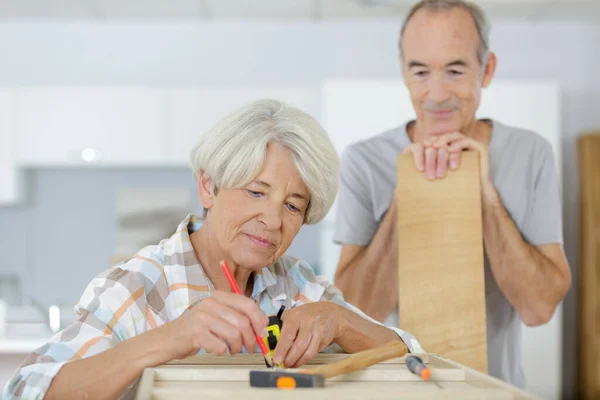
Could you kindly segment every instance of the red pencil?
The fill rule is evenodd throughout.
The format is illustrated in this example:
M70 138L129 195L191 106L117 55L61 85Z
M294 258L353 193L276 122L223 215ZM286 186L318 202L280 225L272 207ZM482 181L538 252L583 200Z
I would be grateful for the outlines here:
M223 270L230 285L232 291L237 294L242 294L232 274L226 261L222 260L220 264ZM271 367L273 364L271 359L267 348L263 341L252 327L255 338L268 366Z

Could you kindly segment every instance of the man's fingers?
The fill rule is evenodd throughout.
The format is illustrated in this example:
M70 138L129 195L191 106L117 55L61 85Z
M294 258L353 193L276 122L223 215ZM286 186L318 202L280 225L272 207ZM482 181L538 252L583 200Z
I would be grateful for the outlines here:
M475 150L479 151L483 150L483 145L475 140L470 138L465 137L459 140L455 141L448 147L451 152L455 152L467 149L470 150Z
M412 152L415 163L416 168L420 171L424 171L424 148L423 144L419 143L415 143L404 149L400 154L408 154Z
M425 168L427 177L431 180L435 178L436 174L437 154L437 150L433 148L429 147L425 149Z
M274 362L277 364L281 364L285 360L290 349L293 345L295 340L298 333L299 327L298 321L291 318L284 321L283 326L277 345L273 354Z
M433 147L438 148L444 147L447 146L453 142L461 139L466 137L461 133L455 132L453 133L449 133L441 135L435 138L435 140L432 145Z
M449 156L449 155L448 151L446 147L442 147L437 150L437 160L436 177L439 178L444 178L446 174L448 166Z
M425 170L424 150L424 146L420 144L416 144L414 147L413 152L416 168L421 172Z
M454 170L459 168L461 161L462 154L462 150L458 151L452 152L449 153L450 167L450 168Z

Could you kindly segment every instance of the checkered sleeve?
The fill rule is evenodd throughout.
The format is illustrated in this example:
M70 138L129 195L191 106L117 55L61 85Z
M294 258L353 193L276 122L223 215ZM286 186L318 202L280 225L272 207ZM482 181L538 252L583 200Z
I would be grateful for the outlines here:
M78 317L71 325L51 338L47 343L30 354L25 360L5 387L3 395L3 399L43 399L53 379L65 363L92 356L113 347L118 343L149 329L149 319L151 311L147 308L144 286L135 272L118 267L114 267L95 277L85 290L75 309Z
M425 353L415 336L398 328L386 326L374 319L370 317L362 311L345 300L341 291L322 276L317 276L311 266L307 263L303 261L299 261L288 271L298 286L299 294L296 298L308 301L331 301L352 311L364 318L376 324L383 326L394 331L407 346L411 353Z

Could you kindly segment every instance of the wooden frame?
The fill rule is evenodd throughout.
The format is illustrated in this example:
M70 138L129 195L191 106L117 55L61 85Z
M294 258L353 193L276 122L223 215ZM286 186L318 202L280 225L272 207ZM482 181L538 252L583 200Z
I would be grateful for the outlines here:
M287 390L253 388L249 386L249 370L266 369L262 357L257 354L243 354L229 357L220 357L208 355L196 356L185 360L175 361L159 367L145 369L139 384L136 396L136 400L207 399L240 399L249 400L270 398L287 399L340 399L353 398L376 399L408 399L431 398L458 399L531 399L535 397L513 386L435 354L422 354L422 358L432 371L432 379L426 382L410 372L405 365L405 357L389 360L360 371L328 379L324 388ZM309 365L319 365L336 361L348 355L342 354L319 354Z

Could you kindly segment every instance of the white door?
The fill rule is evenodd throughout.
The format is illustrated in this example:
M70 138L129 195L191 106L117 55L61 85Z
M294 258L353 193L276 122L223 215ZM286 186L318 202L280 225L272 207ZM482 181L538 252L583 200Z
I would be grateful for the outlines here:
M66 165L89 162L125 165L151 164L164 160L164 146L167 139L165 131L165 112L164 91L146 88L72 88L53 87L49 88L25 88L17 91L18 161L26 165Z
M14 111L13 92L7 89L5 90L0 90L0 206L12 205L19 200L19 182L15 157L15 152Z
M387 81L334 81L323 84L323 119L325 128L332 137L338 151L343 151L348 144L370 137L416 117L407 90L400 80ZM553 147L560 173L561 160L560 131L560 98L558 85L552 82L521 82L496 81L484 91L477 117L492 117L510 125L514 125L533 130L549 140ZM527 382L527 390L548 399L560 399L562 375L562 303L548 324L534 328L523 326L523 361ZM339 257L340 247L332 243L335 210L332 210L321 225L321 267L327 277L332 279Z
M245 87L234 86L225 86L223 87L176 89L170 91L168 97L168 129L170 136L168 147L168 159L171 163L184 165L188 164L190 152L200 136L213 126L220 119L237 108L252 101L266 98L284 101L298 107L317 118L317 114L320 110L318 87L249 86Z

